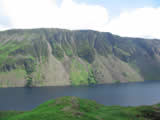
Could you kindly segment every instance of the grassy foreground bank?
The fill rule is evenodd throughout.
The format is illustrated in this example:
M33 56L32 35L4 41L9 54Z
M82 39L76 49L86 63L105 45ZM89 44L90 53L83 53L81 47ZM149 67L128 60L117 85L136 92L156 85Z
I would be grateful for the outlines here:
M160 120L160 105L146 106L134 107L130 107L110 106L106 106L99 104L94 101L90 100L82 99L75 97L63 97L61 98L56 98L58 99L48 101L36 108L31 111L24 112L12 111L6 111L8 112L1 111L0 114L0 120Z

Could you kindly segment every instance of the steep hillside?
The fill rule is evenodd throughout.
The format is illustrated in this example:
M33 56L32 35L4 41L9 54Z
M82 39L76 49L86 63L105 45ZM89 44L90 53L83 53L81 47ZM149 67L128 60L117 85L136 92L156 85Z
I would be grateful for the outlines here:
M95 101L77 98L78 97L61 97L63 98L58 98L54 100L51 100L41 105L35 109L31 111L22 112L14 111L9 111L4 112L0 111L0 120L159 120L160 118L159 111L160 113L160 105L146 106L134 107L130 107L110 106L106 106L96 103Z
M60 29L34 29L32 30L11 30L0 32L0 87L14 87L29 86L27 87L36 86L50 86L73 85L83 85L96 84L111 83L128 82L148 80L159 80L160 68L160 40L149 40L137 38L130 38L117 36L110 33L91 31L93 30L84 30L72 31Z

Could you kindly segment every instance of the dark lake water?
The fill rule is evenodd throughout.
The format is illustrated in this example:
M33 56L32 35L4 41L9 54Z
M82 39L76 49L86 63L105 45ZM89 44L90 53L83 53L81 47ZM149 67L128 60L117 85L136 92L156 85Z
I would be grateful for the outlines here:
M85 98L95 100L99 103L106 105L113 105L130 106L145 105L149 105L153 104L160 103L160 81L145 81L147 82L131 83L116 84L102 85L97 85L93 87L82 86L78 87L51 87L31 88L0 88L0 110L30 110L34 108L40 104L48 100L63 96L76 96L81 98Z

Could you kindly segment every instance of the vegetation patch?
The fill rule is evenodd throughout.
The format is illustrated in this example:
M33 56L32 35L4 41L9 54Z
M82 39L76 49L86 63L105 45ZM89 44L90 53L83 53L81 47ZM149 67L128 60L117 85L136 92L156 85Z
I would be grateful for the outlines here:
M4 45L0 44L0 65L2 65L7 59L10 54L16 50L24 46L26 44L22 44L18 43L15 41L11 42L13 41L10 41L5 44Z
M36 65L34 60L30 59L26 59L24 62L24 66L26 71L27 76L26 77L26 87L31 87L32 86L33 76L33 71L34 73L36 69Z
M95 52L93 48L91 47L87 41L84 41L84 43L78 43L78 49L77 47L78 56L86 60L87 62L92 63L94 61L95 57Z
M126 77L128 76L127 72L122 72L122 74L125 78Z
M67 42L63 42L62 45L62 47L64 51L67 56L72 57L73 56L73 52L72 48Z
M48 101L36 108L31 111L22 112L14 111L10 111L6 112L0 111L0 120L49 120L159 120L160 118L159 111L160 113L160 105L147 106L133 107L110 106L106 106L99 104L94 101L85 99L81 99L76 97L63 97L61 98L56 98L58 99Z
M72 59L71 69L70 73L70 77L72 85L77 85L75 86L80 85L87 85L88 83L88 72L84 66L84 65L79 62L78 60L74 59Z
M97 84L96 77L90 65L88 65L88 81L89 85L92 85Z
M51 43L52 50L52 54L58 59L60 60L64 58L64 52L60 45L56 43Z
M19 84L23 83L24 80L26 75L26 71L24 69L18 68L16 69L14 69L10 71L4 72L0 72L0 84L1 82L0 87L16 87L16 85L21 85Z
M119 84L120 82L120 80L114 80L115 85L116 84Z
M79 57L83 58L84 59L90 63L92 63L94 61L95 57L95 53L93 49L89 48L83 48L85 49L81 49L78 53Z
M74 59L72 59L71 69L70 73L70 77L72 84L73 85L77 85L75 86L79 85L83 85L96 84L95 76L94 75L90 65L89 64L87 69L84 64L81 64L78 60Z
M116 46L112 47L114 48L114 54L122 60L126 62L130 61L129 60L130 55L131 56L129 52L122 50L124 49L119 48Z
M64 50L67 56L72 57L73 56L73 52L71 48L64 48Z
M127 52L122 49L115 46L114 45L114 49L120 54L126 56L131 56L129 52Z

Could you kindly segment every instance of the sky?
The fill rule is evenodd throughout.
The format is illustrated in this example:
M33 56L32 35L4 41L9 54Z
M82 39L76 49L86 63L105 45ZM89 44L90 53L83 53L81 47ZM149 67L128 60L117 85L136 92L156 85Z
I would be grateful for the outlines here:
M60 28L73 30L82 29L90 29L99 31L104 32L110 32L121 36L134 37L152 38L156 38L160 39L160 0L0 0L0 30L12 29L16 29L45 28Z

